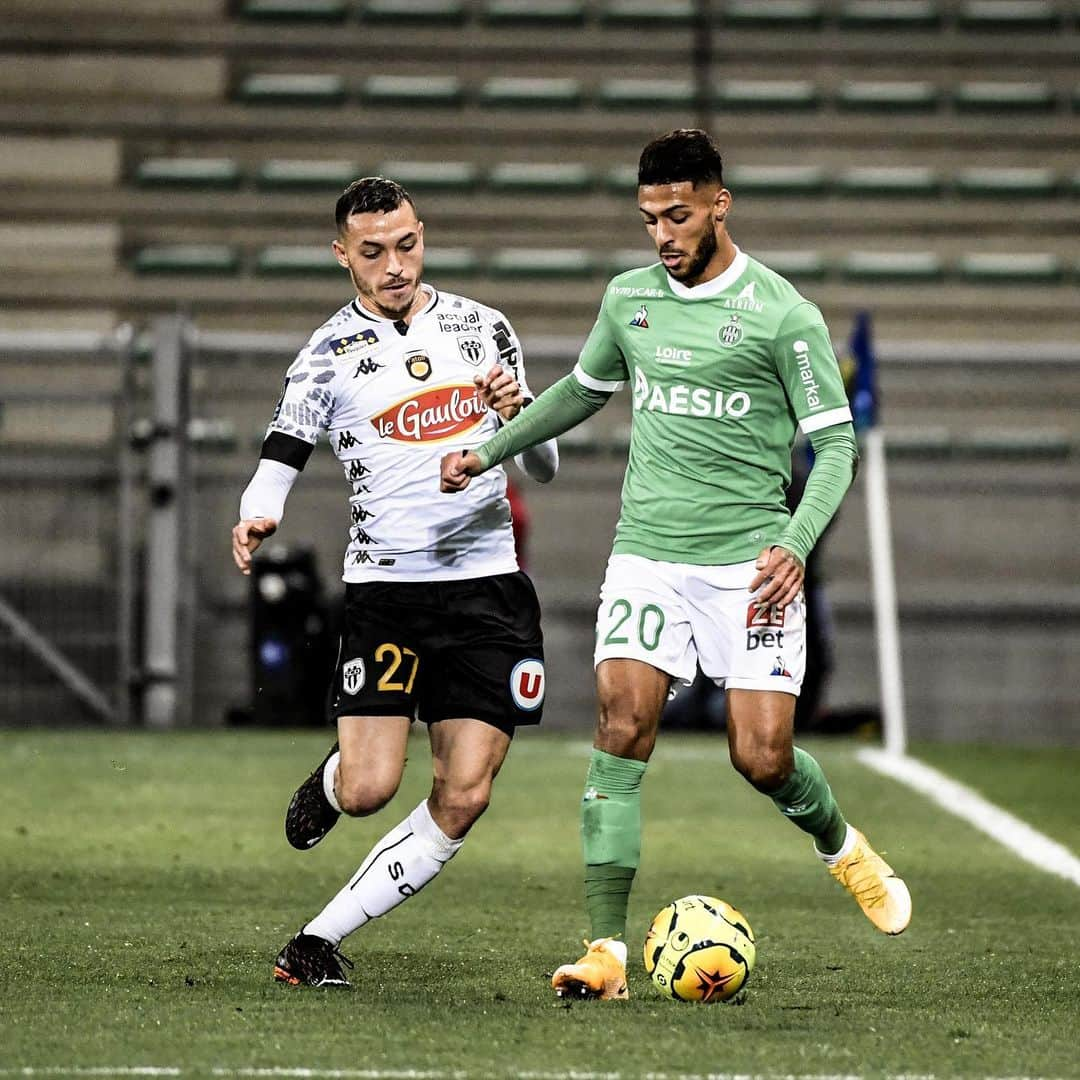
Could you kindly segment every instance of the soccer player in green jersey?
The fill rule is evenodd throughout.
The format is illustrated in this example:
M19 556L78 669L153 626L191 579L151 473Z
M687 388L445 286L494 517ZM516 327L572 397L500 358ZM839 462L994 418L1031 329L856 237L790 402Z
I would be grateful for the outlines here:
M633 389L633 423L619 524L601 592L595 654L599 715L582 806L586 901L594 939L579 962L560 966L552 980L557 993L609 999L626 998L624 935L628 898L640 855L640 788L672 680L690 682L698 666L727 690L729 755L735 768L813 841L816 852L880 931L898 935L910 920L911 900L905 884L843 816L817 760L793 744L793 716L804 672L805 615L802 594L805 561L854 477L858 454L848 404L822 313L780 276L738 249L726 230L733 195L724 187L720 151L705 131L680 128L651 142L640 155L638 207L660 261L613 278L575 369L477 450L443 457L442 490L461 490L476 476L523 449L563 433L597 410L628 381ZM796 429L808 435L816 456L802 499L793 516L784 505Z

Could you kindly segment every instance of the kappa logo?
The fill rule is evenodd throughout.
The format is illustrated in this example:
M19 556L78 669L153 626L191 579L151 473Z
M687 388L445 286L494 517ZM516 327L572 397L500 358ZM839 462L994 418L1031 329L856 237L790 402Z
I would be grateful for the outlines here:
M417 352L405 355L405 364L408 374L413 378L419 381L425 381L432 374L432 368L429 356L424 352Z
M350 449L358 445L358 441L350 430L344 430L340 432L338 439L337 448L339 452L345 449Z
M732 315L728 322L721 326L718 332L718 340L722 346L730 348L736 346L742 341L743 335L743 328L738 315Z
M510 675L510 687L513 700L519 709L530 712L539 708L543 701L546 687L545 672L543 662L538 659L527 659L516 664Z
M472 336L458 337L458 347L464 361L472 366L479 366L484 360L484 345L479 337Z
M633 318L629 322L630 326L641 328L649 328L647 306L643 303L635 313Z
M329 350L336 356L345 356L361 351L366 351L378 344L378 336L373 329L365 329L354 334L329 341Z
M364 357L359 362L354 372L354 379L362 375L366 376L373 374L384 366L370 357Z
M760 313L764 311L764 304L757 301L755 294L756 282L751 280L735 298L724 298L724 307L745 311Z
M353 696L359 692L364 686L366 681L366 670L364 660L360 658L355 658L346 662L342 668L342 686L346 694Z

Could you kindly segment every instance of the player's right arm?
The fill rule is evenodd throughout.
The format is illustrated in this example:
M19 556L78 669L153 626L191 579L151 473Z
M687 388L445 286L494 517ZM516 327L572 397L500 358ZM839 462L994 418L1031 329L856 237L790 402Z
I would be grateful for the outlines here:
M283 517L285 503L292 486L311 454L320 431L325 432L329 426L334 398L325 361L304 349L285 376L285 386L264 439L257 468L241 497L238 523L232 529L232 551L235 564L242 573L250 575L252 555L262 542L276 531Z
M573 371L542 392L528 408L523 410L494 436L474 451L449 453L443 457L441 487L444 492L458 492L467 487L471 478L532 447L558 437L595 413L624 385L628 375L626 362L612 332L605 301Z

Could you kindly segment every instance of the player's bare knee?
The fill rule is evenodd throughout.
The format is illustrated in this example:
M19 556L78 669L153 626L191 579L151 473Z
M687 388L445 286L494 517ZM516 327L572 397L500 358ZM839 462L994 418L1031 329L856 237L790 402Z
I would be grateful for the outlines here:
M491 786L489 782L465 787L437 784L433 790L431 799L433 815L447 834L455 838L462 837L489 807Z
M600 700L597 730L597 746L609 753L623 757L640 757L642 748L647 746L650 750L655 734L655 718L649 705L644 699L631 693L604 695Z
M791 776L793 765L789 755L780 750L774 750L763 747L757 747L751 752L733 750L731 756L733 767L756 789L765 793L771 793L782 787Z
M397 778L357 775L345 778L339 777L335 787L335 793L342 811L349 816L358 817L368 816L377 812L389 802L397 791L398 783Z

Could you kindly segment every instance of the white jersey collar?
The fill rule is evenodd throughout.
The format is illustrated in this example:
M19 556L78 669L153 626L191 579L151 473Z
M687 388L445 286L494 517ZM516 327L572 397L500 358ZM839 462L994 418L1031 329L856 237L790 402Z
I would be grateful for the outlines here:
M714 297L724 292L739 279L746 269L749 257L735 245L735 257L728 267L716 277L692 287L685 286L668 274L667 278L670 289L679 298L691 300L704 299Z
M380 316L366 308L357 297L352 301L351 306L354 312L364 318L373 322L382 324L389 327L396 327L401 320L397 320ZM431 295L427 304L413 316L414 320L420 316L427 314L435 307L439 299L439 294L435 288L425 283L421 282L420 288Z

